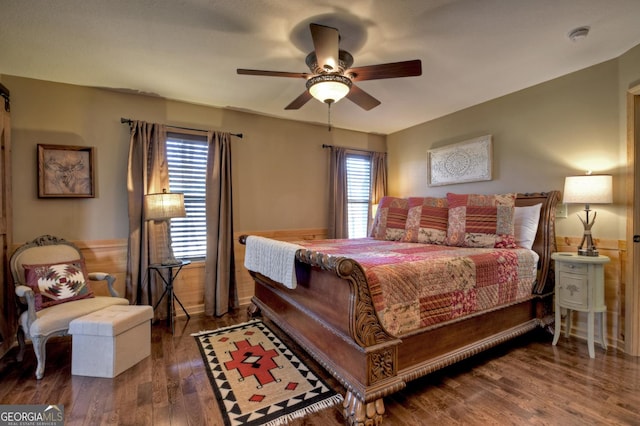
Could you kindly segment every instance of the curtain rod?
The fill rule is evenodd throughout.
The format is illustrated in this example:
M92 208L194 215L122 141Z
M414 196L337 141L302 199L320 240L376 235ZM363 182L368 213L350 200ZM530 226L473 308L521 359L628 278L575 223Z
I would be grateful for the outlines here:
M206 132L207 130L192 128L177 126L168 126L175 128L184 130L199 131ZM121 116L121 120L120 118L122 124L126 124L125 123L130 125L130 124L134 121L128 118L122 118ZM235 136L241 139L243 138L243 134L241 133L230 133L230 135Z
M386 155L388 153L384 152L376 151L363 149L359 148L343 147L341 147L348 150L364 152L369 153L382 153ZM327 144L322 144L322 148L333 148L336 146Z

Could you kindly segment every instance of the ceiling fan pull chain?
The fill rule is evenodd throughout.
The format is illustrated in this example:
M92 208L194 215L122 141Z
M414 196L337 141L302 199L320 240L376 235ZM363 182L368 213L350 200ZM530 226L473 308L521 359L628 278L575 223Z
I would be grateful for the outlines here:
M332 130L331 121L331 108L332 102L327 102L328 106L328 131L330 131Z

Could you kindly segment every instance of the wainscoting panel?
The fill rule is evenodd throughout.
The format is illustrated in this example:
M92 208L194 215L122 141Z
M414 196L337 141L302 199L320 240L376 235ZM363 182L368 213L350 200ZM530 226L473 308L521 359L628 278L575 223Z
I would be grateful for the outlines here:
M116 277L116 281L114 285L120 296L125 297L127 243L127 239L117 240L72 241L74 244L79 247L85 259L88 272L103 272L112 274ZM102 286L95 282L91 287L96 295L109 295L106 285Z
M174 282L174 290L176 295L190 315L204 313L204 280L205 274L204 261L196 261L183 268ZM182 310L176 303L176 316L185 316Z

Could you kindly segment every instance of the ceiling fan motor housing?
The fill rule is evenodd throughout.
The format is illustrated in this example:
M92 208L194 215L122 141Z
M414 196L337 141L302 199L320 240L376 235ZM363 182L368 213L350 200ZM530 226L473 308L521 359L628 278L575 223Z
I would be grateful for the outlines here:
M322 74L333 73L344 74L344 72L352 66L354 60L352 55L348 52L344 50L339 50L338 61L338 69L331 69L331 67L326 68L325 64L319 65L317 59L315 51L313 51L307 55L305 61L312 73L317 74Z

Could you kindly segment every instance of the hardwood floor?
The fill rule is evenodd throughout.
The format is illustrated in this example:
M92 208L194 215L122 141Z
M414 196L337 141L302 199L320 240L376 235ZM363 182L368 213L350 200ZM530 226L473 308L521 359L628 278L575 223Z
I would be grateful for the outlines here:
M551 336L540 332L527 335L443 370L409 383L406 389L385 399L386 410L384 425L610 425L640 424L640 360L612 350L605 352L596 345L596 359L589 358L585 341L561 339L557 347L551 347ZM173 337L164 322L152 326L152 355L113 379L71 376L71 338L58 338L49 342L45 375L41 382L35 379L35 357L29 345L23 364L15 362L15 348L0 361L0 404L64 404L66 425L223 425L222 418L192 333L244 321L248 318L243 310L218 319L194 317L188 322L179 318ZM340 406L294 421L293 425L343 425ZM341 386L298 349L297 353L336 390L342 391ZM294 344L281 335L294 348Z

